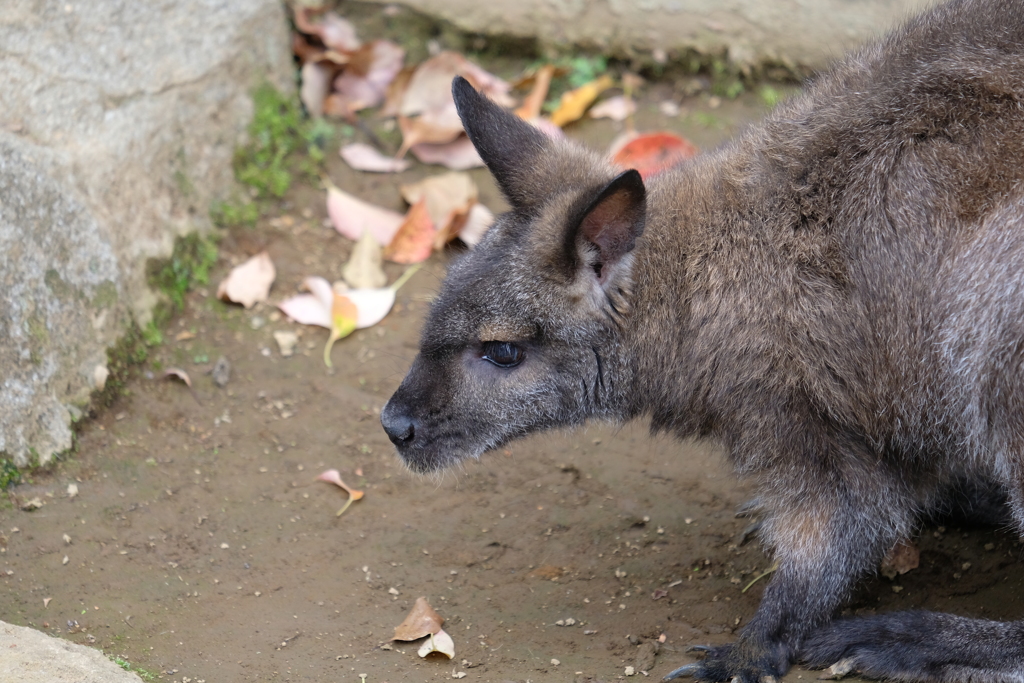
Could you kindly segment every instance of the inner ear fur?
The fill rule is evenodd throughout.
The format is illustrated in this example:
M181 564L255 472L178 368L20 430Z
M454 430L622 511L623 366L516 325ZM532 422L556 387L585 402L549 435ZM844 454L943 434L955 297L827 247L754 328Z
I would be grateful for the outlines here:
M545 135L516 115L500 106L481 94L463 77L457 76L453 79L452 91L457 110L467 134L508 200L515 207L523 208L536 203L539 197L546 195L550 188L537 187L538 182L531 182L534 169L541 155L550 143Z
M630 169L618 175L597 192L583 198L582 210L571 220L565 241L566 261L571 268L578 269L581 264L579 248L588 245L597 253L597 260L590 263L593 274L599 283L604 284L614 266L635 247L636 241L643 232L646 219L646 190L641 176L636 170Z

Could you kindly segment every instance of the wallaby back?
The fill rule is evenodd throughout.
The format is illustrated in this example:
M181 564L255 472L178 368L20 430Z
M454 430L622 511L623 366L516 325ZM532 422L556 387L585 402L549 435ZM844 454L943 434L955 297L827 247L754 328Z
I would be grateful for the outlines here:
M649 417L653 428L724 443L739 472L756 480L767 518L762 534L780 563L757 613L734 646L713 648L701 662L674 672L717 681L781 676L800 654L818 666L842 661L869 674L911 680L1024 680L1024 626L908 612L829 624L854 582L954 488L996 488L1008 498L1014 522L1024 530L1024 108L1024 0L962 0L938 7L844 61L735 142L644 183L635 171L618 172L596 155L568 142L552 141L456 79L454 93L466 130L512 205L475 250L453 264L424 330L420 355L381 415L386 430L411 468L428 472L534 431L601 418Z

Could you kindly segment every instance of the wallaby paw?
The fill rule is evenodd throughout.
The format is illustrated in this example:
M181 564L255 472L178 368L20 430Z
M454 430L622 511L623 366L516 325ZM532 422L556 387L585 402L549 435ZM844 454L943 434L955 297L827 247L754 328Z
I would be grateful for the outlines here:
M788 657L781 654L782 647L774 648L755 647L750 643L741 643L736 645L714 646L690 646L687 651L703 652L705 656L701 661L679 667L666 675L662 680L666 681L688 677L707 683L776 683L788 669Z

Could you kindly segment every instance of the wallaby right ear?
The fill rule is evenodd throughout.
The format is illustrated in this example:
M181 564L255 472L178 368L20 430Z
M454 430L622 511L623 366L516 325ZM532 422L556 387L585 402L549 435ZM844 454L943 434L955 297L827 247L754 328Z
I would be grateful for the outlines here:
M456 75L452 84L452 91L457 110L467 134L503 192L513 206L522 207L537 201L540 190L530 183L528 177L538 157L549 144L547 137L531 125L478 92L465 78Z

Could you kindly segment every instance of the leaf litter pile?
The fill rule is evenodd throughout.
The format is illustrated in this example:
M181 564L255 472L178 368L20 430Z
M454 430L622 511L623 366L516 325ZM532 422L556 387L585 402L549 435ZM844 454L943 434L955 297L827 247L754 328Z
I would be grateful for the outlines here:
M416 182L395 185L397 192L408 207L404 214L370 203L321 175L329 225L352 244L351 257L333 281L322 274L306 273L300 291L273 304L293 322L328 330L322 362L331 368L333 346L356 330L377 325L393 308L398 290L434 252L442 252L455 241L472 250L496 218L492 211L478 201L478 189L467 171L484 165L461 125L450 90L453 77L463 76L488 97L555 139L565 136L564 129L586 116L624 123L624 130L609 151L609 160L622 168L637 168L645 178L663 172L697 154L695 145L671 132L637 133L633 120L637 107L632 95L644 82L629 72L617 80L609 73L594 74L551 98L552 81L566 75L566 68L541 63L511 83L489 72L456 51L440 51L417 65L405 64L405 50L389 40L362 40L352 24L334 11L297 6L293 10L293 50L301 66L300 99L309 117L337 119L362 132L367 140L343 145L337 153L353 170L374 174L403 173L417 163L442 167L441 171ZM277 272L268 253L263 251L233 268L217 289L218 298L249 308L268 301ZM436 652L453 659L455 642L441 627L444 621L422 596L393 635L396 641L424 640L418 651L420 658ZM401 135L400 147L389 150L366 124L360 113L370 108L378 119L390 119ZM344 483L337 469L328 469L316 478L344 490L348 496L336 516L340 516L365 494ZM290 356L298 337L288 331L277 338L283 356ZM389 285L383 261L407 266L404 272ZM190 384L186 373L172 369L167 374Z

